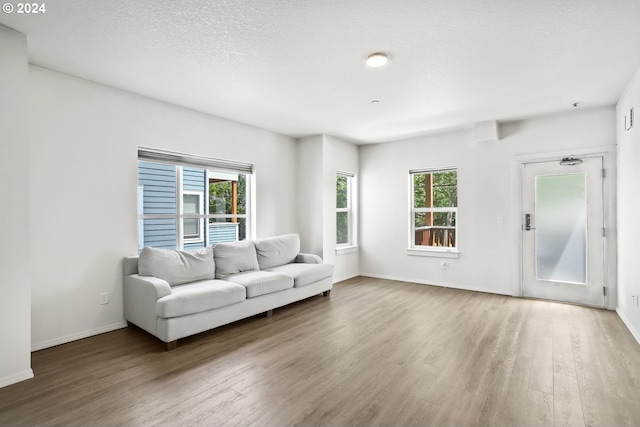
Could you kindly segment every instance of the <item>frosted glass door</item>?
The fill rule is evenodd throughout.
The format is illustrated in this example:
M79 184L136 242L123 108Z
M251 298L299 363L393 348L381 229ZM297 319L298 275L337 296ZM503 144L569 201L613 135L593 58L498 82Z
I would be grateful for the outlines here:
M587 261L586 257L587 231L587 216L586 173L579 174L539 176L535 177L535 210L536 226L535 230L536 246L536 276L537 280L587 284Z
M604 235L602 157L585 158L581 164L561 165L559 161L523 164L522 169L522 210L523 214L522 241L522 295L527 296L597 306L604 306Z

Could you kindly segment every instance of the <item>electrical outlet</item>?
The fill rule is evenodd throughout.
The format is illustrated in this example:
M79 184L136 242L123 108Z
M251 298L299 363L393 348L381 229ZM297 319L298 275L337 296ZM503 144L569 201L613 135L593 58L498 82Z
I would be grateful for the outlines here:
M443 261L440 264L440 268L443 270L447 269L447 263Z
M103 305L108 304L109 302L109 296L108 292L103 292L99 294L100 300L100 304Z

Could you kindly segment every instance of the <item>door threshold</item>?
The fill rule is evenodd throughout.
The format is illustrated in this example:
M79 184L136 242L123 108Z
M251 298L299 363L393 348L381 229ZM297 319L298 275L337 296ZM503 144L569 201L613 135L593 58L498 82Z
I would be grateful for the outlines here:
M607 309L604 304L600 306L598 305L593 305L575 302L566 301L550 299L528 296L520 296L520 298L531 300L535 300L540 301L554 303L584 307L591 308L603 309Z

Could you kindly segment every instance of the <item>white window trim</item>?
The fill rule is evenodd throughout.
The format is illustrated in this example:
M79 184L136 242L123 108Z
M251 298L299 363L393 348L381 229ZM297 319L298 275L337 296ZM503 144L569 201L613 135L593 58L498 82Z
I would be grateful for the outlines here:
M335 254L339 255L358 252L357 235L357 203L353 203L357 200L357 195L356 174L348 172L336 171L336 181L339 175L347 178L347 208L336 208L336 216L337 218L337 213L346 212L347 216L348 238L346 243L336 243L336 247Z
M409 205L409 226L407 255L412 256L419 256L449 258L459 258L459 236L460 238L459 228L458 207L450 208L414 208L414 184L413 175L420 174L454 171L458 171L457 167L453 166L452 167L428 169L410 170L408 175L409 185L409 193L408 197ZM415 214L422 212L452 212L456 214L456 224L455 228L456 236L456 247L443 247L415 245Z
M182 190L181 206L180 207L182 212L181 216L181 220L184 221L184 219L201 219L207 216L204 212L204 201L205 193L201 191L189 190ZM187 214L183 212L184 208L184 195L197 195L199 198L199 205L198 209L201 214ZM184 236L184 224L182 227L183 239L183 243L200 243L204 242L204 233L206 226L203 225L204 221L199 222L199 232L197 237L188 237Z
M348 254L355 253L359 252L359 247L357 246L346 246L342 245L338 247L337 246L335 251L336 255L343 255Z
M410 256L435 257L444 258L459 258L460 254L459 250L451 250L453 249L448 247L446 251L444 248L434 247L424 247L424 249L418 249L422 247L416 246L416 247L407 249L407 254Z

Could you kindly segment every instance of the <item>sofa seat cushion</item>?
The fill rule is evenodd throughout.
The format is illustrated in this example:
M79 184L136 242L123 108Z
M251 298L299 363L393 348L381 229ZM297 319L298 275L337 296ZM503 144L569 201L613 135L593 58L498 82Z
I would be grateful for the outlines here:
M271 268L265 271L285 274L292 277L294 281L294 287L302 287L332 276L333 272L333 264L314 264L292 263L281 266Z
M156 315L161 318L167 318L178 317L210 310L240 302L246 299L246 291L244 287L236 283L215 279L213 280L204 280L176 286L171 288L171 294L159 299L156 304Z
M241 285L246 288L247 298L250 298L287 289L292 288L294 285L293 277L283 274L265 271L250 271L235 274L227 277L227 280Z

